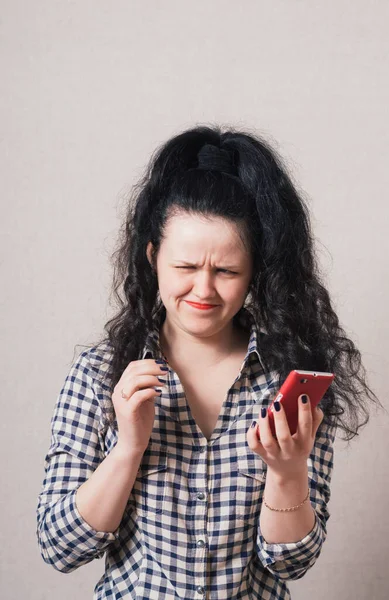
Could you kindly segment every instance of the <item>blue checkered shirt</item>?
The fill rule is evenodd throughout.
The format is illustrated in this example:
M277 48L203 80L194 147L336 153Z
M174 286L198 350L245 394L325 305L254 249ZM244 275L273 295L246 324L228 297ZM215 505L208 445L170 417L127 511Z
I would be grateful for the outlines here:
M258 336L267 335L251 322L251 332L247 352L239 372L227 393L214 430L208 441L192 417L179 376L170 368L161 396L155 398L156 413L153 430L119 527L114 532L96 531L81 516L74 501L77 488L86 481L113 448L117 440L117 428L107 423L107 416L114 411L108 386L104 378L113 355L106 342L83 351L73 363L57 399L51 423L51 443L45 459L45 472L37 508L37 538L43 560L59 571L68 573L97 558L105 556L105 570L95 587L93 600L115 599L198 600L285 600L291 598L287 581L301 578L316 561L326 537L335 430L321 422L312 452L307 460L311 503L315 511L315 523L312 530L299 542L267 544L260 531L260 514L266 477L267 464L248 445L246 436L252 420L257 418L261 407L271 403L266 392L274 388L275 373L265 371L257 346ZM159 342L159 325L149 332L142 354L143 358L162 358Z

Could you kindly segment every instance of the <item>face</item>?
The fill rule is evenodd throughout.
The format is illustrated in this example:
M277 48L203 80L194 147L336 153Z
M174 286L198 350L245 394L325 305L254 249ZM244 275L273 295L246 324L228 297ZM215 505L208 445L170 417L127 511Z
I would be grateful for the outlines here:
M241 241L236 224L216 217L206 220L198 216L182 213L173 217L168 221L157 259L157 273L160 296L166 310L166 318L172 324L189 333L202 336L209 336L216 333L232 322L233 317L243 305L246 297L252 273L252 260L250 254ZM193 307L189 302L215 305L208 310ZM147 254L150 262L152 245L148 243Z

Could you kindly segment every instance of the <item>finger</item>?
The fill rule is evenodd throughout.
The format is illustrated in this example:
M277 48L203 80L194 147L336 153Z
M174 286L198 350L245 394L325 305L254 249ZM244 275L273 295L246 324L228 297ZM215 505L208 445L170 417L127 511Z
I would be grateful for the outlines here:
M255 421L253 421L247 432L247 442L251 450L258 454L264 459L266 456L266 451L263 446L259 438L259 432L258 423Z
M154 359L145 359L141 360L135 360L130 362L122 373L122 377L127 377L128 375L149 374L160 375L162 376L167 374L169 370L167 364L159 359L159 363Z
M313 426L313 433L315 437L317 432L317 431L324 417L324 413L319 406L316 406L315 410L313 412L313 423L312 428Z
M148 389L139 390L134 393L131 397L131 402L126 404L126 408L129 412L133 413L139 410L144 403L148 402L154 404L155 400L161 393L152 388L146 388Z
M283 407L281 402L278 401L273 403L272 410L274 417L275 430L277 438L278 443L282 451L286 452L290 452L293 446L293 442L290 430L285 411Z
M137 376L132 376L130 380L122 382L118 388L121 396L123 397L123 394L128 399L134 395L138 391L156 386L160 387L162 385L167 382L164 380L158 381L158 377L153 375L139 375Z
M278 453L279 449L278 442L274 437L271 430L269 421L268 408L265 406L261 408L258 422L259 430L259 435L262 445L266 452L274 452Z
M313 433L313 420L311 404L309 396L307 394L299 395L298 402L298 427L297 432L298 436L302 441L306 441L312 437Z

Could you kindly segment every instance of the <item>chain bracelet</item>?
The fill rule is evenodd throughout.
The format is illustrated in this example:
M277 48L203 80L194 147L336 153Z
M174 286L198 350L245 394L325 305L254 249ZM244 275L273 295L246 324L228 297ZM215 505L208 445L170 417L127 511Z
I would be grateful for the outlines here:
M264 498L263 501L266 507L273 511L282 512L286 512L293 511L297 509L301 506L306 503L309 497L309 488L306 496L302 503L299 504L295 506L288 508L276 508L269 506L265 500Z

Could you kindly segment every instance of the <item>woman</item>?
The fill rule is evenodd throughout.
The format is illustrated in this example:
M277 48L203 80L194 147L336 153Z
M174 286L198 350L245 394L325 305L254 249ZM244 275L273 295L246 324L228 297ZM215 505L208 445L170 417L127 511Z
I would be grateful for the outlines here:
M318 558L326 535L335 432L339 427L350 440L368 420L367 400L380 403L366 382L360 353L341 327L316 265L308 211L275 151L259 136L239 131L199 126L173 137L156 152L129 208L115 257L114 290L120 302L120 312L104 326L108 336L78 355L59 395L52 420L52 439L45 463L45 477L37 511L37 534L43 560L66 573L106 554L104 574L95 587L94 599L153 598L290 599L287 581L301 578ZM282 406L275 411L276 439L270 431L266 406L292 369L334 372L335 378L318 409L312 410L308 396L299 398L299 427L292 437ZM123 286L124 301L117 291Z

